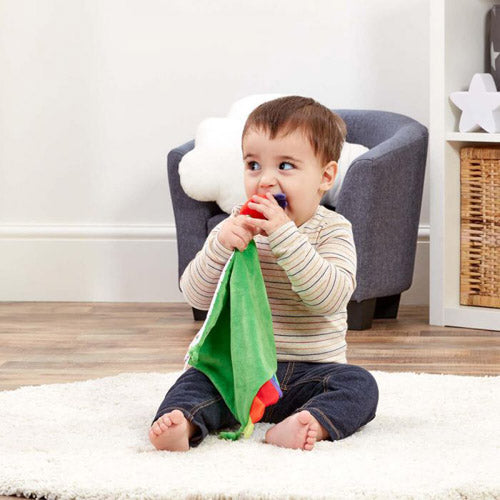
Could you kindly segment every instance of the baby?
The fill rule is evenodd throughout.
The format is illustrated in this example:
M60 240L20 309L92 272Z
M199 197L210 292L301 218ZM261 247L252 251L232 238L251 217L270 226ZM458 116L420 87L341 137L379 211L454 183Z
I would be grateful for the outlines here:
M322 195L333 186L338 167L337 163L346 134L345 124L340 117L311 98L289 96L263 103L248 116L242 135L242 149L244 164L244 182L250 208L263 214L264 219L253 219L239 214L240 206L235 207L231 215L212 230L202 249L188 266L181 278L181 288L189 304L198 309L208 310L222 271L234 249L243 251L251 240L255 240L272 315L278 363L277 377L284 396L275 404L266 408L262 422L275 423L264 436L267 443L295 449L312 450L317 440L340 440L350 435L374 418L378 402L378 389L374 377L362 367L348 364L346 358L347 305L356 285L356 254L350 221L320 205ZM150 441L159 450L186 451L199 445L210 432L240 426L207 376L190 366L178 379L168 392L158 410L149 432ZM284 192L288 203L284 210L280 207L273 195Z

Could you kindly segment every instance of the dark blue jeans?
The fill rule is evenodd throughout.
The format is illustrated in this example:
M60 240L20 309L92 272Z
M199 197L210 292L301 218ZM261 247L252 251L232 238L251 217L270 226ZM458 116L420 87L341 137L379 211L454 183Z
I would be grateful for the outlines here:
M275 404L266 408L262 422L277 423L299 411L308 410L327 431L331 440L339 440L351 435L361 427L374 419L378 402L378 388L375 379L367 370L355 365L336 363L278 362L277 377L284 396ZM155 416L153 423L161 416L175 409L179 409L191 423L197 426L197 430L190 440L190 447L197 447L210 432L239 427L239 423L234 417L218 392L207 376L190 366L177 380L167 393Z

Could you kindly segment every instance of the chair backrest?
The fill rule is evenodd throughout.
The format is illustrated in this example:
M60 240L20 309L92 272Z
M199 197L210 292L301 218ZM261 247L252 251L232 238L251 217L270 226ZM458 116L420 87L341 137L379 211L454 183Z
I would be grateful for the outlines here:
M419 122L407 116L391 112L376 110L357 110L339 109L334 111L345 121L348 131L346 141L352 143L359 143L371 149L389 139L395 135L403 133L407 127L413 128L414 127L425 129Z

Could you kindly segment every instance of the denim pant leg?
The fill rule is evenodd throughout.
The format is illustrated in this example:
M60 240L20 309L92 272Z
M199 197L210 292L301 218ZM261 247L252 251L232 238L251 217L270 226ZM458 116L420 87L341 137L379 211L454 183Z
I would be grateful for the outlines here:
M211 431L234 427L239 425L217 390L208 377L197 369L191 367L183 373L171 387L163 400L151 425L161 416L175 409L179 409L191 423L198 427L189 442L190 447L197 447Z
M317 363L291 362L282 368L278 367L278 379L283 392L283 397L274 405L266 409L263 420L270 422L277 423L292 414L304 410L308 410L328 432L331 440L340 440L350 435L374 418L378 402L378 388L374 377L364 368L354 365L335 363Z

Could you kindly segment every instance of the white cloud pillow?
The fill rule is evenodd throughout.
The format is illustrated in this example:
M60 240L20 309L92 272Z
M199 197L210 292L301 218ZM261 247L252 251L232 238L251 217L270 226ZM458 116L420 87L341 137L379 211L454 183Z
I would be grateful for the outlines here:
M185 154L179 164L179 172L181 185L187 195L199 201L215 201L224 212L229 213L235 205L246 202L243 178L243 162L241 148L241 136L247 117L256 107L265 102L284 96L283 94L265 94L261 95L251 95L237 101L232 105L227 116L222 118L207 118L200 123L196 132L194 149ZM335 207L345 173L354 159L368 150L365 146L345 143L339 161L338 174L333 187L322 200Z

